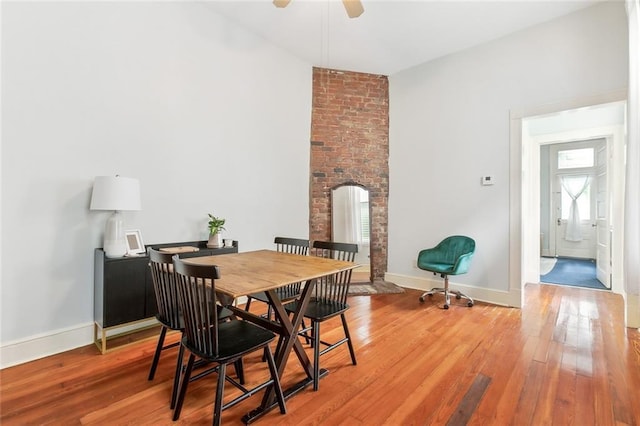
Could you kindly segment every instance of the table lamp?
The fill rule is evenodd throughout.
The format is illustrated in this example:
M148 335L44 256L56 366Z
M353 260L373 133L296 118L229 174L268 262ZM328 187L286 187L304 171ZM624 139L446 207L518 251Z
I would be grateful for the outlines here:
M121 211L132 210L141 210L140 189L139 179L117 176L99 176L95 178L90 207L91 210L113 210L114 212L109 218L106 223L103 248L107 257L123 257L127 252L127 247L125 238L124 221Z

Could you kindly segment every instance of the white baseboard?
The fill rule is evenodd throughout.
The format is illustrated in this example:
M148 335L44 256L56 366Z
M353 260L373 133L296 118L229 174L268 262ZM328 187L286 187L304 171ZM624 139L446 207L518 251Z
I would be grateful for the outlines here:
M34 336L5 344L0 347L0 369L24 363L84 346L94 344L94 322L56 331L50 333ZM154 317L150 319L113 328L106 331L106 336L109 337L130 332L157 324L159 323Z
M476 300L498 305L512 307L520 307L520 291L504 291L456 283L450 280L449 285L454 289L458 290ZM397 274L385 273L385 280L396 284L402 287L425 291L435 287L443 287L443 279L430 279Z
M16 341L5 344L0 347L0 368L5 368L38 359L93 343L93 323L90 323L71 328L59 330L43 335L33 336L29 338Z

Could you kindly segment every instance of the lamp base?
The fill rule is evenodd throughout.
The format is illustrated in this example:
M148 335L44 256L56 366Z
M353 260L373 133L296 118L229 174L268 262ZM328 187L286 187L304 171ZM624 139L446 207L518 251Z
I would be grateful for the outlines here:
M104 238L104 249L106 257L115 258L123 257L127 252L127 248L125 238L124 223L122 215L119 211L115 211L109 218L106 223Z

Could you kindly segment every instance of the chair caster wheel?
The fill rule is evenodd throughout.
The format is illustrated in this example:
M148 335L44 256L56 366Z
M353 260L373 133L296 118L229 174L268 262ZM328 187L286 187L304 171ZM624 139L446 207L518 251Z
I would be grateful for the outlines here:
M473 302L469 301L467 304L468 307L472 307L474 304Z
M419 299L420 302L424 303L425 301L425 300L424 296L420 296Z
M445 304L444 306L443 304L443 309L448 310L449 309L449 305Z

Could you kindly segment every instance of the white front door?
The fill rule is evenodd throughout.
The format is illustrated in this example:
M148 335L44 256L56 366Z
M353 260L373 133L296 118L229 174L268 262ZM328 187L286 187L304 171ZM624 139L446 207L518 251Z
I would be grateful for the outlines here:
M557 144L552 146L550 151L552 184L552 210L554 223L551 227L550 250L557 256L596 259L597 234L596 207L597 189L599 185L596 164L596 156L597 148L605 145L603 140Z

